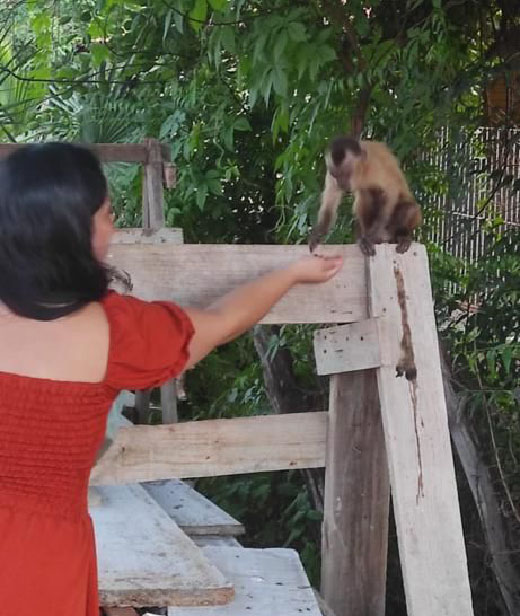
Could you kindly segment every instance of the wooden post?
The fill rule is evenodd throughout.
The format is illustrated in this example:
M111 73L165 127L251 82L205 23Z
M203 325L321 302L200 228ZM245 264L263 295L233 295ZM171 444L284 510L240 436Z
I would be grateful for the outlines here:
M379 393L385 438L408 616L473 616L472 604L444 395L427 257L423 246L413 244L405 255L398 255L392 245L377 245L376 255L369 260L370 273L369 290L370 310L378 325L381 366L377 369Z
M148 159L143 168L142 191L142 220L143 228L156 230L165 226L164 197L163 181L172 182L172 172L165 173L163 152L159 141L155 139L146 139L145 144L148 151ZM174 423L178 421L177 406L177 390L175 380L173 379L160 388L162 415L162 423ZM140 423L145 423L149 415L150 392L140 392L136 397L136 408Z
M143 228L158 229L165 226L163 179L164 174L163 169L163 160L161 148L159 141L155 139L145 139L148 150L148 161L143 167Z
M333 375L330 379L329 418L327 444L324 517L322 539L321 593L326 602L337 616L385 616L385 601L389 500L389 487L385 446L380 414L376 375L374 369Z

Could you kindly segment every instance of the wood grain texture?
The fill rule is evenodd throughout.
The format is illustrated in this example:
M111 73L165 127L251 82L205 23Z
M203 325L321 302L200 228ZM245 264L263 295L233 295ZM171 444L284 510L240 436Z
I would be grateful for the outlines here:
M93 507L90 512L95 528L98 562L100 603L104 606L121 607L144 607L154 605L206 605L227 603L234 595L232 586L151 497L139 486L122 486L98 487L102 501L100 506Z
M325 465L327 412L300 413L190 422L165 425L122 427L116 434L113 443L91 472L90 485L144 482L163 479L227 475L285 469L320 467Z
M160 143L155 139L144 140L148 150L148 159L143 168L143 227L154 229L158 229L165 226L164 198L163 179L163 169Z
M163 425L164 424L178 423L177 396L177 389L176 380L172 379L160 387L161 412Z
M368 319L352 324L320 329L315 332L314 345L317 373L321 376L374 368L380 365L378 333L376 319Z
M80 143L77 145L83 145L87 147L92 148L103 162L124 162L147 163L149 159L149 151L146 143L125 144L109 143L87 144ZM17 149L28 144L13 144L0 144L0 159L4 158ZM169 148L164 145L160 145L161 160L169 161L170 157Z
M167 616L321 616L315 597L297 554L294 550L277 548L265 549L255 549L220 547L206 547L202 552L233 582L235 589L235 599L227 605L208 608L184 608L170 607Z
M321 593L325 601L335 614L346 616L385 616L385 599L389 501L389 485L386 454L379 404L376 372L372 370L335 375L330 380L329 424L327 446L327 460L325 484L324 518L322 536L322 556Z
M113 245L109 252L108 263L129 273L133 284L133 294L145 300L159 299L176 301L181 305L204 307L230 290L262 274L290 263L308 253L307 246L237 245L184 245L180 246L160 245ZM346 264L334 279L322 284L298 284L271 310L262 323L347 323L362 319L366 314L367 297L364 258L356 245L338 246L327 246L331 254L342 253Z
M473 615L466 559L443 388L427 258L424 247L414 243L405 255L398 255L393 246L379 245L376 256L370 259L370 285L371 315L377 317L381 354L381 366L377 371L380 398L403 577L409 616L469 616ZM415 381L396 377L396 367L403 355L401 345L408 340L417 375Z
M229 547L242 547L236 538L231 536L207 535L194 535L190 537L195 544L200 547L212 546Z
M244 534L245 530L242 524L220 508L184 482L176 479L144 483L141 485L148 493L187 535L217 535L236 536Z
M179 245L183 244L183 233L182 229L174 228L147 229L139 228L126 228L124 229L116 229L112 240L112 244L136 244L140 245L145 244L172 244Z

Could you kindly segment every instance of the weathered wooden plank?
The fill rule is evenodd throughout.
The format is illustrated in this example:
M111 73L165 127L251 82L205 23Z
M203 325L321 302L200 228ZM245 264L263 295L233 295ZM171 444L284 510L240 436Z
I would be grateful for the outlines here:
M172 244L179 245L183 244L183 229L175 228L146 229L142 228L125 228L123 229L116 229L112 240L112 244L136 244L140 245L145 244Z
M151 497L139 486L97 487L101 497L101 504L91 508L90 513L94 522L98 560L100 603L104 606L116 606L143 607L153 605L206 605L227 603L233 596L233 587Z
M164 479L226 475L286 469L320 467L325 465L325 453L327 422L327 412L315 412L201 421L164 425L123 427L116 434L112 445L91 472L91 485L143 482Z
M108 263L129 273L133 284L133 294L146 300L159 299L173 300L182 305L206 306L236 286L274 269L288 264L309 253L306 246L254 245L185 245L181 246L159 245L134 246L130 245L113 245L110 250ZM367 298L364 258L356 245L341 246L327 246L327 251L332 254L343 254L346 262L340 273L330 281L320 284L298 284L267 315L263 323L345 323L365 319Z
M147 146L149 155L147 163L143 168L143 182L146 199L147 208L145 208L145 201L143 198L143 227L154 229L158 229L165 226L164 198L163 181L163 169L160 143L155 139L147 139L145 142ZM149 217L145 224L145 213Z
M130 607L104 607L103 612L104 616L138 616L138 612L134 608Z
M427 258L424 247L414 243L405 255L398 255L393 246L378 245L376 256L370 259L370 295L372 316L377 317L381 355L381 366L378 370L378 382L401 562L409 616L469 616L473 615L466 559L443 388ZM396 378L396 367L407 371L408 377Z
M139 424L148 424L149 422L150 408L151 390L144 390L140 391L135 391L135 407L137 414L137 420Z
M235 537L229 536L207 535L194 535L190 537L195 544L196 545L202 547L210 546L233 547L242 547Z
M236 536L244 534L245 530L242 524L184 482L175 479L144 483L141 485L148 493L168 514L184 532L191 536L196 535L227 535Z
M160 391L162 422L163 424L178 423L177 397L177 384L176 379L173 379L161 386Z
M368 319L356 323L316 330L314 340L314 348L318 375L327 375L373 368L380 366L378 333L375 319Z
M101 143L95 144L81 143L78 145L82 145L92 148L103 162L124 162L147 163L149 159L148 147L146 143L125 144L113 143ZM4 158L17 149L27 144L5 144L0 144L0 159ZM163 145L160 149L162 160L167 161L170 159L169 149Z
M300 616L321 616L315 597L297 554L294 550L274 548L261 550L257 549L214 547L208 547L203 550L205 555L232 581L235 587L235 599L226 606L207 608L185 608L169 607L168 616Z
M385 601L389 500L389 481L375 370L334 375L330 380L329 420L325 485L324 518L322 534L322 557L321 594L335 614L346 616L385 616Z

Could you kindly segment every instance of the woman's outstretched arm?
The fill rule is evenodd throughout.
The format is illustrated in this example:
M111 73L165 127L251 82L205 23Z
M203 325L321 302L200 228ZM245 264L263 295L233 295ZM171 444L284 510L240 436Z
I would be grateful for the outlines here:
M244 284L223 296L206 309L185 308L186 312L193 322L195 332L190 344L190 358L185 368L190 368L204 357L216 347L231 340L245 332L261 320L269 311L296 283L318 283L327 281L339 271L343 262L342 257L307 256L287 266L266 274L251 282Z

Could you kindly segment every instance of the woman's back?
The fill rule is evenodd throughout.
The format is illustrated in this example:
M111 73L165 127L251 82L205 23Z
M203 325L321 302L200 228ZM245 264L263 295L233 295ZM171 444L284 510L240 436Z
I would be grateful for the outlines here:
M14 315L0 305L0 372L17 374L37 378L61 381L98 382L103 380L106 370L109 342L109 326L102 304L94 301L73 314L50 321L39 321Z

